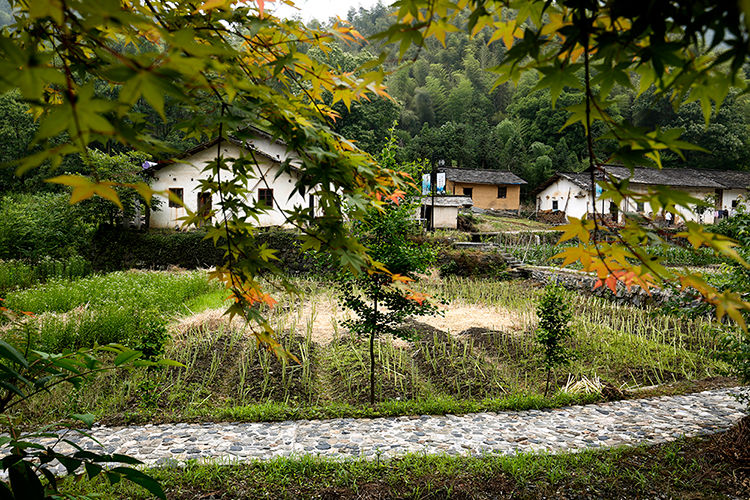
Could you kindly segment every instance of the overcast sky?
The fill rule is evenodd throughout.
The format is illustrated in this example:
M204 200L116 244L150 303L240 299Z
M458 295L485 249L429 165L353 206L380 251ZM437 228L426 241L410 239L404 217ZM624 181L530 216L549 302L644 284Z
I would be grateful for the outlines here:
M338 16L345 20L346 15L350 8L358 9L360 7L368 8L378 3L378 0L295 0L295 4L299 10L294 9L278 2L266 3L266 7L272 10L276 16L283 17L292 17L299 13L303 20L308 21L314 18L320 21L325 21L332 17ZM384 5L392 4L392 0L382 0Z

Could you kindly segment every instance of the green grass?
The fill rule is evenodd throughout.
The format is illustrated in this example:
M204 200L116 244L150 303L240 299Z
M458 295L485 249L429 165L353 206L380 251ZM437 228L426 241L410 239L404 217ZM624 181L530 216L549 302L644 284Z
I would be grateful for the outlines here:
M423 290L459 306L464 303L500 308L515 316L514 331L447 332L416 323L408 327L415 340L403 345L384 337L377 342L377 392L380 402L372 408L368 403L369 375L368 343L363 339L338 330L332 342L321 344L312 341L309 318L301 313L300 297L283 298L270 315L271 324L280 335L280 342L299 358L300 363L283 364L258 344L248 329L239 324L228 325L218 314L201 315L173 330L173 339L166 347L166 357L184 363L186 369L172 368L149 375L157 388L155 394L146 398L139 390L146 373L140 370L98 376L82 391L55 390L27 404L17 416L30 423L42 424L60 419L69 414L91 412L109 424L155 421L215 420L278 420L298 418L358 417L543 408L599 400L599 394L568 394L561 392L548 399L542 398L544 375L541 350L534 341L535 305L541 288L526 283L450 278L421 284ZM563 387L568 380L598 379L617 388L679 383L689 390L691 382L724 374L725 365L709 356L716 344L708 321L661 314L615 304L602 299L571 293L574 334L569 346L576 355L569 365L553 371L554 386ZM98 340L120 340L124 334L137 339L139 311L107 302L97 308L75 310L62 315L45 314L40 317L42 345L71 346ZM296 282L307 300L317 305L336 304L336 295L328 284L308 279ZM221 304L224 291L200 288L178 306L194 312ZM165 273L151 273L154 281L161 282ZM178 275L190 285L195 277Z
M10 260L0 261L0 294L5 294L11 291L26 288L51 279L70 280L89 275L92 271L91 266L84 258L75 256L64 260L46 259L33 263L19 260Z
M726 496L741 497L743 489L742 482L747 475L710 451L711 441L703 437L650 447L624 448L557 455L521 454L514 456L490 455L479 457L412 454L397 459L379 460L339 460L308 456L233 464L188 462L185 466L156 469L149 471L164 487L169 498L365 498L678 498L722 498ZM95 493L104 498L145 498L145 492L132 484L124 483L111 486L98 479L93 481L65 481L62 490L70 494Z
M52 352L115 342L130 345L137 343L141 335L141 325L145 319L154 316L169 318L179 313L197 312L208 307L220 307L225 293L216 282L209 282L205 271L175 273L161 272L126 271L90 276L75 280L54 278L46 283L21 290L12 291L6 295L5 305L13 310L33 312L37 317L29 319L32 329L36 332L32 339L32 346L37 349Z
M12 309L30 311L36 314L47 312L63 313L84 305L94 309L113 306L122 307L134 305L140 308L172 313L179 311L185 301L218 288L217 283L209 283L205 271L198 271L178 273L166 272L120 271L102 275L91 276L73 281L57 279L36 287L9 293L6 297L6 305Z

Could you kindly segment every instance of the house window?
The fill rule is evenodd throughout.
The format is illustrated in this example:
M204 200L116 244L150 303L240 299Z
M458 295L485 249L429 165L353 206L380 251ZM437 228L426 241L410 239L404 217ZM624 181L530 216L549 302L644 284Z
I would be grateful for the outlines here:
M738 201L740 200L734 199L736 200L732 200L731 205L732 208L736 208L738 205Z
M498 186L497 189L497 198L507 198L507 186Z
M264 204L268 207L273 207L273 200L274 202L273 193L273 189L259 189L258 194L258 202Z
M559 210L559 207L558 202L559 201L555 200L553 201L552 202L552 210Z
M472 197L473 195L473 188L465 188L467 187L463 188L463 195L465 196Z
M173 208L182 207L183 205L183 188L169 188L169 195L170 193L169 199L168 206Z
M641 213L645 211L645 207L644 202L637 202L636 205L637 212Z

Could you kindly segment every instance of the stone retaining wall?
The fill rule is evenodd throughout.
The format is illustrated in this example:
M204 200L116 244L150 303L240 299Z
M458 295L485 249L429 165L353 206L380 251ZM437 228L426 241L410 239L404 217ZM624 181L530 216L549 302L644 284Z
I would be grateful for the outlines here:
M568 289L580 291L612 300L619 304L627 304L642 307L652 305L660 305L666 302L673 294L657 289L652 289L650 294L641 288L633 286L629 291L624 284L618 282L616 295L606 286L594 287L599 279L587 273L572 271L561 271L555 268L526 266L525 268L530 274L530 279L544 284L556 282Z

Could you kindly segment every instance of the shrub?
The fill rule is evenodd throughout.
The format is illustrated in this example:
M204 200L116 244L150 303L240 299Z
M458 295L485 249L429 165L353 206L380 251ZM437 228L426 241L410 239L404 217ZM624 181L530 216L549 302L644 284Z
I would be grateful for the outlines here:
M497 252L488 252L473 250L447 250L440 253L438 260L440 276L445 277L449 276L468 277L503 278L507 275L507 264L501 255Z
M205 239L206 233L202 231L159 231L137 232L109 226L102 226L95 235L89 255L95 269L103 271L113 271L132 268L151 269L165 269L171 266L177 266L187 269L214 267L222 262L222 251L214 247L213 242ZM267 228L259 231L256 237L259 244L267 244L269 248L277 250L276 256L280 259L279 267L289 274L298 275L310 273L321 274L331 273L334 265L327 256L301 251L299 238L296 232L278 228Z
M537 308L537 314L539 321L536 333L538 343L542 346L544 353L544 365L547 371L545 393L546 398L549 389L551 372L554 367L562 364L566 364L570 361L571 355L564 345L564 341L572 335L568 324L572 318L571 306L566 291L561 285L552 284L545 287L545 292L541 298Z
M0 200L0 259L20 259L36 261L46 258L59 259L79 255L88 247L95 227L84 221L78 207L69 204L69 195L64 193L34 193L7 196Z

